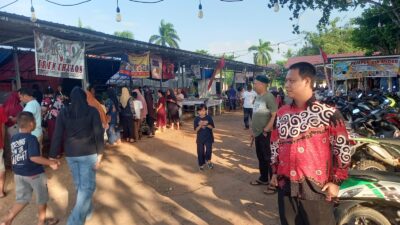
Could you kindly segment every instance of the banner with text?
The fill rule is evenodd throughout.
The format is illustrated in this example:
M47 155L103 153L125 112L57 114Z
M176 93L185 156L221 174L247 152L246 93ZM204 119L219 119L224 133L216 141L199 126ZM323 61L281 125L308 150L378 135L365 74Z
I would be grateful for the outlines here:
M54 77L78 79L83 79L85 71L85 46L83 42L73 41L66 40L43 34L39 32L34 32L35 56L35 66L37 75L41 75Z
M400 61L398 57L390 57L386 58L355 59L349 60L338 60L333 62L333 80L341 80L354 79L366 77L396 77L399 72L399 61Z
M156 55L152 55L150 59L151 71L151 78L154 79L160 80L162 77L163 67L162 59L161 57Z
M148 51L147 53L141 54L129 54L122 57L119 73L122 74L128 75L134 78L149 78L150 76L150 55Z

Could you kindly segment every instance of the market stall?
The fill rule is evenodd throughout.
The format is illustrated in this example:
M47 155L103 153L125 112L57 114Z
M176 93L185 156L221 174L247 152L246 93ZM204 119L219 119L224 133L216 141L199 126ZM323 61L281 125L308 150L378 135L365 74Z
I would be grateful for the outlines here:
M375 89L379 89L385 91L397 92L399 89L399 80L398 78L399 74L400 56L396 55L390 56L359 57L347 58L343 58L333 59L333 77L335 89L346 93L354 89L358 89L366 91Z

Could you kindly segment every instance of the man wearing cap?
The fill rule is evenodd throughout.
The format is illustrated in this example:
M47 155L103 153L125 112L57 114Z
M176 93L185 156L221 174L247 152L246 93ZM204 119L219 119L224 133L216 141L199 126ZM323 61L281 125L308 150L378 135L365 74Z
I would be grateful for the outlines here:
M249 184L253 185L267 185L269 180L272 175L272 170L270 164L271 155L270 142L270 137L277 109L277 105L274 97L271 93L267 92L267 86L270 80L264 75L259 75L255 78L254 87L257 94L255 99L253 108L252 129L252 138L254 138L256 148L256 152L259 163L260 177Z

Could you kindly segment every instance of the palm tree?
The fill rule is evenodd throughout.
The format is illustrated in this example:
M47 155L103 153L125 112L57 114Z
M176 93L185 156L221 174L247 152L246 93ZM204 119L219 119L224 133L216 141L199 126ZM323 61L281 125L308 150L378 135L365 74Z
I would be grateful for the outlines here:
M149 40L150 43L153 43L164 46L168 46L174 48L179 48L178 41L180 41L180 39L175 29L174 28L173 24L169 23L165 23L164 20L161 20L161 24L159 28L159 35L152 35Z
M264 42L263 40L259 39L259 45L254 45L250 47L249 47L248 51L256 51L254 54L254 62L256 65L263 66L267 66L271 60L271 55L269 54L273 52L273 50L269 41Z

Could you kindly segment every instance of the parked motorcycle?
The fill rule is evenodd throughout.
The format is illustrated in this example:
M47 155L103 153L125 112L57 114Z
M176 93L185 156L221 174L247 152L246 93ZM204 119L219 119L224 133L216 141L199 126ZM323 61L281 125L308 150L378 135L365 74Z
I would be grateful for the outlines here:
M335 214L337 219L338 225L400 225L400 178L399 174L377 171L355 171L349 171L349 178L340 185L339 198L339 202L335 208Z
M352 145L351 149L352 159L352 163L351 168L358 170L364 170L387 171L392 171L400 169L400 139L379 139L365 138L353 135L351 138Z

